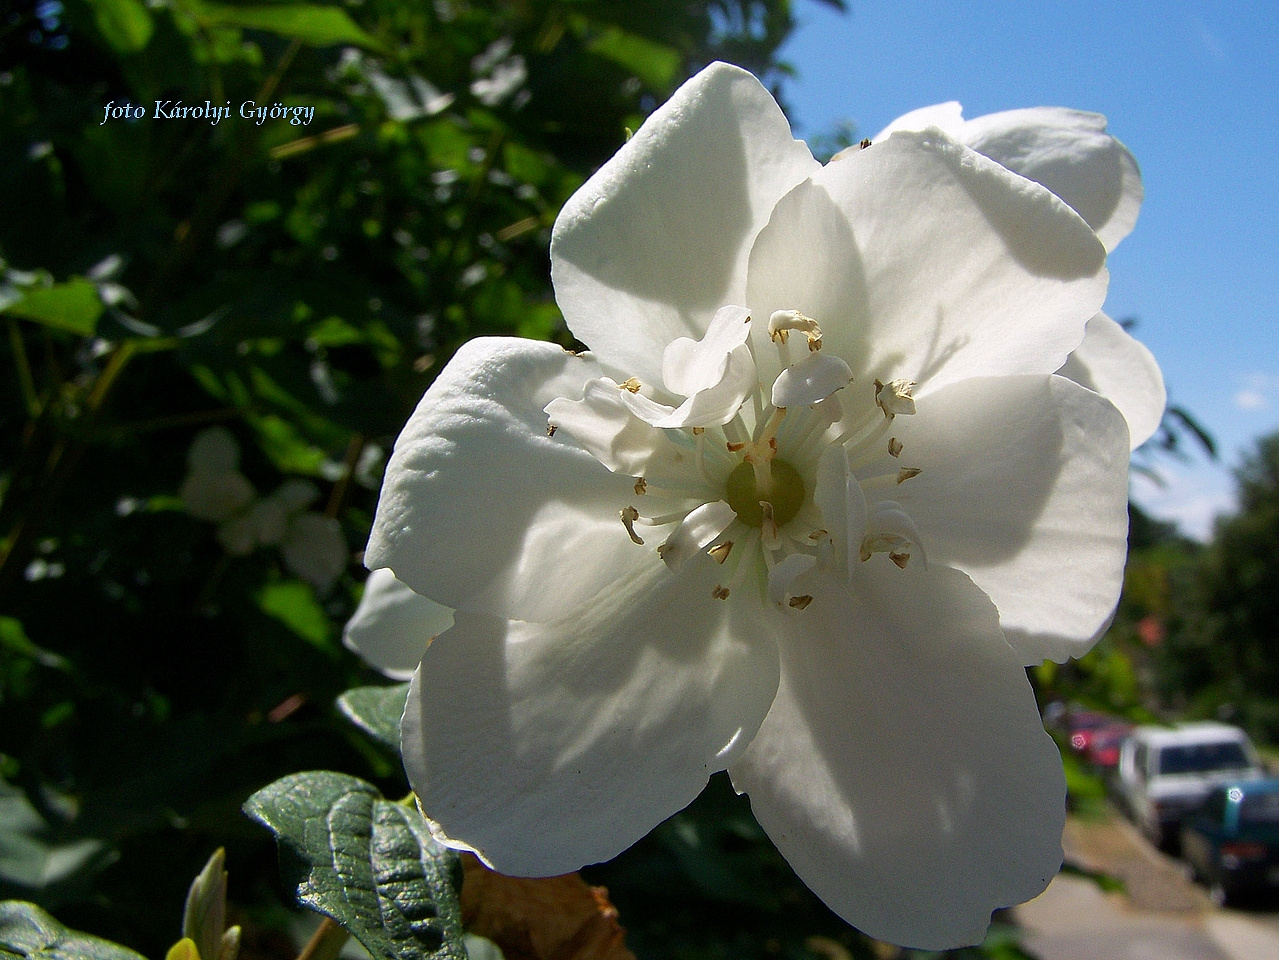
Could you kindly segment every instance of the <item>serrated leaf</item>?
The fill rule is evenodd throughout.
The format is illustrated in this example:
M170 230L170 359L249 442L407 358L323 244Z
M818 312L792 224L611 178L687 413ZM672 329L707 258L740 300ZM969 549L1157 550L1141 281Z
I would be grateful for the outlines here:
M34 904L21 901L0 901L0 959L20 958L27 960L146 960L140 954L112 942L70 930Z
M422 818L412 809L384 800L372 785L348 775L322 771L294 774L255 793L243 806L246 813L276 834L280 847L282 872L299 902L332 918L356 937L377 960L466 960L458 900L462 876L456 855L435 842Z
M124 54L135 53L145 48L151 37L154 26L151 16L141 0L87 0L93 11L98 29L110 45L118 52Z
M272 6L234 6L205 3L195 7L198 17L208 25L237 27L267 31L297 39L311 46L326 46L342 44L353 44L376 50L380 46L375 39L366 33L341 8L299 4Z
M90 337L95 331L97 321L104 308L95 285L83 279L74 279L47 287L24 290L22 298L4 308L8 314L41 323L47 326Z
M353 688L346 691L337 698L336 705L344 716L368 735L398 752L400 743L400 724L407 696L409 683L390 686L368 686Z

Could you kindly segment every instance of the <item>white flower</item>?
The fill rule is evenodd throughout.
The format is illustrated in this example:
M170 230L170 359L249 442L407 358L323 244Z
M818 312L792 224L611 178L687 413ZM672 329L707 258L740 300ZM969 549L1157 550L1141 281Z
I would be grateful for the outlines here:
M365 562L395 571L372 585L347 637L354 646L402 642L424 656L411 685L401 744L411 784L444 843L474 851L503 873L552 876L612 857L695 798L712 772L726 769L796 873L838 913L873 936L930 949L980 941L993 910L1041 892L1060 864L1065 787L1058 753L1042 727L1023 665L1085 652L1115 606L1126 552L1127 423L1111 402L1055 373L1081 342L1106 293L1105 247L1059 197L936 131L900 133L821 168L791 133L778 105L749 73L716 63L682 87L568 203L555 226L551 255L557 298L572 332L593 349L580 357L545 343L487 338L464 345L426 393L391 456ZM421 598L454 610L453 625L426 647L441 620L411 626Z
M1107 119L1099 114L1058 107L1041 107L1000 112L964 121L960 103L953 101L913 111L893 121L876 137L877 141L899 130L922 130L934 127L1019 174L1044 185L1082 215L1109 251L1133 230L1144 195L1137 163L1124 144L1106 132ZM1084 340L1057 372L1110 399L1128 420L1132 450L1148 439L1158 427L1167 401L1159 366L1147 348L1101 311L1088 324Z

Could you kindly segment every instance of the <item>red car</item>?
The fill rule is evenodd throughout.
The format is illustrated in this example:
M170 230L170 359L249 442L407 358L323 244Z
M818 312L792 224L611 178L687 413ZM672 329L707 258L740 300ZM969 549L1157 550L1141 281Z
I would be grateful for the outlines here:
M1083 750L1084 758L1092 765L1102 768L1115 768L1118 762L1121 745L1134 728L1132 724L1122 720L1111 720L1108 724L1091 729Z
M1068 710L1065 719L1065 729L1070 746L1077 753L1085 753L1091 740L1097 731L1115 723L1117 718L1100 712L1076 707Z

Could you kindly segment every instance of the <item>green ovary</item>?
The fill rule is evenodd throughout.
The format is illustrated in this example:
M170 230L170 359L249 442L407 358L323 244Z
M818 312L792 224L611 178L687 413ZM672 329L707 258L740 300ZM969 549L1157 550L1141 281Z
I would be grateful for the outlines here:
M743 461L728 475L724 498L743 523L759 529L763 524L763 512L759 501L772 503L775 522L780 528L797 515L804 501L805 491L803 481L796 469L784 460L774 458L769 465L771 469L771 481L766 489L757 488L755 471L750 463Z

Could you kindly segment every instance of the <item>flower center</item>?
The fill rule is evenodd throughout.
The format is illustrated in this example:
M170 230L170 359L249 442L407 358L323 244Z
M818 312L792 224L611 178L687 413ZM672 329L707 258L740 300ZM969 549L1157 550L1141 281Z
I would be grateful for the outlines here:
M791 464L782 459L774 458L771 462L770 480L762 487L757 483L757 472L751 463L744 461L732 470L726 479L725 500L736 513L738 519L748 526L762 528L764 521L764 513L761 500L772 504L774 522L780 527L791 521L799 512L804 503L806 491L801 476Z

